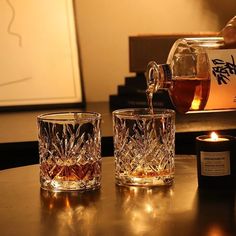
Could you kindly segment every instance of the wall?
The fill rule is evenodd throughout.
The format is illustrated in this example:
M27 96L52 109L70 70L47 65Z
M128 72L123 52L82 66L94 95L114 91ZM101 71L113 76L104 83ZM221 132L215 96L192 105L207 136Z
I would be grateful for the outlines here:
M226 0L221 6L220 1L214 0L201 0L197 1L193 0L167 0L163 1L157 0L97 0L91 1L79 0L75 0L75 7L81 52L82 66L86 100L89 101L109 101L109 94L116 94L117 85L124 83L124 77L130 75L129 70L128 39L129 35L146 34L181 33L212 31L217 31L221 29L229 19L235 15L236 4L235 0Z

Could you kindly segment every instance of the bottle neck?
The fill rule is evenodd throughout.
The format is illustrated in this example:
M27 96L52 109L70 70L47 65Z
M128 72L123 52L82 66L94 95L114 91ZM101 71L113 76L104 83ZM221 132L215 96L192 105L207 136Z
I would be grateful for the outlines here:
M146 72L147 90L148 90L153 93L157 92L160 89L167 89L171 86L172 82L172 74L171 69L169 64L157 64L156 62L152 61L148 63L148 64Z

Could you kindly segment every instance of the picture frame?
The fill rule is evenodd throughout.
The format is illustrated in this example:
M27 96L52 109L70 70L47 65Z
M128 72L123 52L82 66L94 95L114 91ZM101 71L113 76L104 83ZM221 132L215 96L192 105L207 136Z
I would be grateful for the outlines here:
M0 2L0 30L0 52L0 110L23 109L30 109L42 107L74 106L79 107L85 104L81 66L81 61L79 51L78 35L75 18L74 5L74 0L37 0L33 1L19 0L12 1L8 0Z

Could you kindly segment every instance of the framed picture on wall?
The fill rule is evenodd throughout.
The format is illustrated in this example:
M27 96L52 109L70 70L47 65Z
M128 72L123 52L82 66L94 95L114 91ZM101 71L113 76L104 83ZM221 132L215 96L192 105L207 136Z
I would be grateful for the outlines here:
M0 109L15 107L27 107L50 106L62 104L67 105L69 104L84 105L79 52L78 48L73 0L36 0L32 1L20 0L6 0L0 2L0 102Z

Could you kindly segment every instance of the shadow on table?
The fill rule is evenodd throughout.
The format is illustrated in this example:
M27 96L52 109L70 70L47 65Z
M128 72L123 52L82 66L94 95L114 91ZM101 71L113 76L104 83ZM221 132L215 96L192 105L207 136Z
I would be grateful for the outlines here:
M236 235L235 226L236 221L235 214L235 190L219 189L216 190L212 189L198 189L196 196L196 208L197 206L196 224L194 225L198 226L195 229L196 235Z

